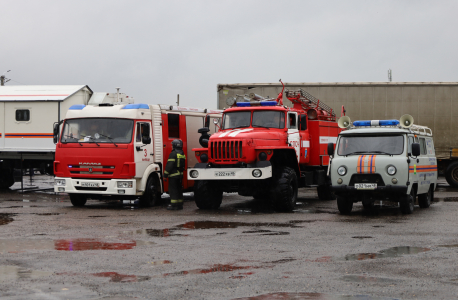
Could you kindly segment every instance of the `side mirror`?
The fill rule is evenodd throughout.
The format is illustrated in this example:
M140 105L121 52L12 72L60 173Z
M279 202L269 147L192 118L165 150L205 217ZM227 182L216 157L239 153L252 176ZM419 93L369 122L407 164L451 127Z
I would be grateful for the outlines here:
M306 130L307 128L307 122L306 115L301 115L300 120L300 130Z
M59 137L59 123L54 123L53 132L53 140L54 144L57 144Z
M418 143L412 143L412 156L420 156L420 144Z
M142 143L145 144L151 144L151 137L143 136L142 137Z
M204 127L210 128L209 127L210 121L210 116L208 115L206 115L204 123Z
M219 124L219 119L218 118L214 118L213 121L214 124L217 125Z
M334 154L334 144L332 143L328 143L327 148L327 152L329 156L333 156Z

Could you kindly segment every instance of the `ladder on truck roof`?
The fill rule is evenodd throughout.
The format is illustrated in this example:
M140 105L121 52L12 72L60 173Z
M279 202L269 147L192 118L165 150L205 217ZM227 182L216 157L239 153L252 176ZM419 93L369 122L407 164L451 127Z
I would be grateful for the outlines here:
M307 112L309 119L317 119L332 121L336 121L336 117L335 113L332 108L327 105L309 93L301 89L296 91L292 91L286 90L286 96L288 100L295 104L299 104L303 110ZM316 114L315 118L311 118L315 113L309 113L310 110L314 110L317 114Z

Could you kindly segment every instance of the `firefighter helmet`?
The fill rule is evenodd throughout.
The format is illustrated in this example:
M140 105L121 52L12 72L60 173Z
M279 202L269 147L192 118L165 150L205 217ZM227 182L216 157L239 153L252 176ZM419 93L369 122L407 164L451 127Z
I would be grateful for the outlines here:
M181 150L183 147L183 143L180 139L176 139L172 141L172 148L175 149Z

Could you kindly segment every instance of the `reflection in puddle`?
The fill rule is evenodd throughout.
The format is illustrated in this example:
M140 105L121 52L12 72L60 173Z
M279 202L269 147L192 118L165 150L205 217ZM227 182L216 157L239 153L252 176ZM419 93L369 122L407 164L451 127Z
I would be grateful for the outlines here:
M445 197L447 198L440 199L436 202L458 202L458 197Z
M373 238L370 236L354 236L351 238L360 239L364 239Z
M373 259L393 257L399 257L405 255L416 254L432 250L428 248L418 247L403 246L401 247L395 247L384 250L377 253L368 253L350 254L345 256L344 260L351 261L360 260Z
M12 217L13 216L16 214L0 213L0 225L4 225L8 224L14 220Z
M230 272L238 270L251 269L257 269L261 267L249 266L235 266L232 264L216 264L211 267L212 268L204 269L197 269L186 271L182 271L171 273L166 273L162 275L165 276L177 276L193 274L205 274L219 272Z
M139 282L148 280L152 277L147 276L143 276L131 275L121 274L117 272L101 272L97 273L93 273L89 274L89 275L97 277L103 277L110 278L110 282ZM56 275L77 276L85 276L88 274L80 273L62 272L64 273L56 273Z
M168 260L163 260L161 261L156 261L150 262L150 264L155 265L171 264L173 263L172 261Z
M458 247L458 244L453 244L451 245L440 245L437 247L444 247L451 248Z
M35 279L39 277L47 276L51 276L52 272L41 271L31 270L26 268L14 266L0 266L0 282L3 281L22 279L24 278L31 279Z
M355 300L396 300L395 298L379 297L372 296L368 295L337 295L317 293L301 293L279 292L277 293L272 293L242 298L237 298L232 300L295 300Z
M349 282L355 282L372 283L370 282L377 283L398 283L399 281L400 280L388 279L390 278L372 277L364 275L347 275L340 278L344 281Z
M54 242L55 250L64 251L74 251L97 250L127 250L132 249L137 245L136 241L133 241L125 243L105 242L95 239L74 239L72 240L57 240Z

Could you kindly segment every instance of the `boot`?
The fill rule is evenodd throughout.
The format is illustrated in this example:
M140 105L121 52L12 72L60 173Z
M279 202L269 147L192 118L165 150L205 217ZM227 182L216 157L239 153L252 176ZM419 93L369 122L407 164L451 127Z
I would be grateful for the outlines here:
M183 205L182 203L178 204L179 203L172 203L174 204L169 204L166 209L169 210L181 210L183 209Z

